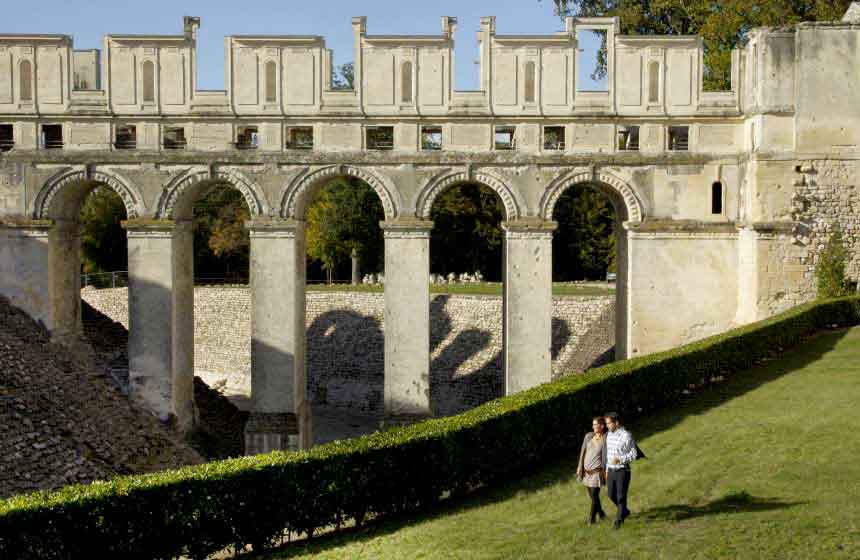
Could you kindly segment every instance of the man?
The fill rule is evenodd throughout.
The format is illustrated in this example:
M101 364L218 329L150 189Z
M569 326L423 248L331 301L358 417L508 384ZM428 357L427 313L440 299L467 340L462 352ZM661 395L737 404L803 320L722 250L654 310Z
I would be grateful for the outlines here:
M605 415L606 426L609 431L606 442L607 448L607 495L617 507L617 514L613 524L613 529L619 529L630 513L627 507L627 497L631 476L630 463L638 457L638 449L632 436L623 426L617 413L612 412Z

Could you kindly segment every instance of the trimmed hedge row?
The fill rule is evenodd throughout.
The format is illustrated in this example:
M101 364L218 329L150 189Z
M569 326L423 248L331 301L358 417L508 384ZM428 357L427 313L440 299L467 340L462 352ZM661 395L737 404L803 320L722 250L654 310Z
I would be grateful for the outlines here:
M147 475L122 477L108 481L13 497L0 503L0 558L167 558L182 555L200 559L227 546L267 546L287 531L312 534L315 530L372 514L392 514L424 507L440 500L443 493L459 494L520 473L550 458L579 447L581 433L593 414L612 409L628 414L652 410L677 400L687 388L750 366L753 362L796 345L820 328L860 324L860 298L852 297L803 305L773 318L665 352L613 364L485 404L463 414L317 447L307 451L247 457Z

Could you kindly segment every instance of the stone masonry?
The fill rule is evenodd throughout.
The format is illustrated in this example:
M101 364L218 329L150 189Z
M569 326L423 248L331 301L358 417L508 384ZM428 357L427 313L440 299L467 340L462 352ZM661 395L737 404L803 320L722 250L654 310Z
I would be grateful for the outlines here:
M307 294L308 398L313 404L350 408L363 412L382 413L384 342L384 296L378 293L311 292ZM501 298L489 296L433 295L430 304L431 363L430 368L430 402L436 415L454 414L500 396L503 384ZM195 287L195 373L210 383L225 382L225 393L242 403L251 393L250 330L250 290L246 287L219 287ZM614 297L558 297L553 299L553 370L555 376L583 371L611 354L614 343ZM101 289L86 288L81 292L84 301L119 323L128 326L127 288Z

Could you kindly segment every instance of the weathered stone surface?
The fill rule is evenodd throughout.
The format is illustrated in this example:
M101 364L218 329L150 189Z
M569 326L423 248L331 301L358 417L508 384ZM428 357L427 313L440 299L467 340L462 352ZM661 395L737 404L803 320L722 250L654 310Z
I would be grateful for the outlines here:
M334 292L307 294L307 341L308 400L315 403L381 414L383 402L385 324L383 294ZM430 300L430 402L434 413L443 415L459 412L501 395L503 388L502 353L502 303L500 297L480 296L434 295ZM248 287L197 287L195 291L195 373L211 383L224 379L228 394L249 396L251 391L250 336L251 301ZM584 370L606 358L614 344L614 297L557 298L552 299L552 372L555 377ZM127 324L127 289L98 289L86 288L81 292L85 301L122 324Z

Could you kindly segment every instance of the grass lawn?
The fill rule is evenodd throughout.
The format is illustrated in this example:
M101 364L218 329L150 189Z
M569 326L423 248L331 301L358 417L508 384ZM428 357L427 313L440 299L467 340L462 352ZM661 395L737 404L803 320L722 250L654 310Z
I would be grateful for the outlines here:
M487 295L501 296L502 292L502 283L485 283L445 285L441 284L431 284L430 289L431 294ZM606 296L615 294L614 284L602 284L598 283L588 284L554 283L552 291L554 296ZM311 292L342 291L383 293L383 285L361 285L353 286L349 284L307 284L307 290Z
M570 558L740 558L807 559L860 558L860 385L860 329L823 333L798 350L696 394L672 409L628 423L649 458L634 465L630 497L632 516L618 532L606 522L592 528L585 525L589 504L584 489L572 478L576 457L546 466L529 477L411 517L392 519L287 547L267 558L395 559ZM604 495L604 507L611 515L615 511Z

